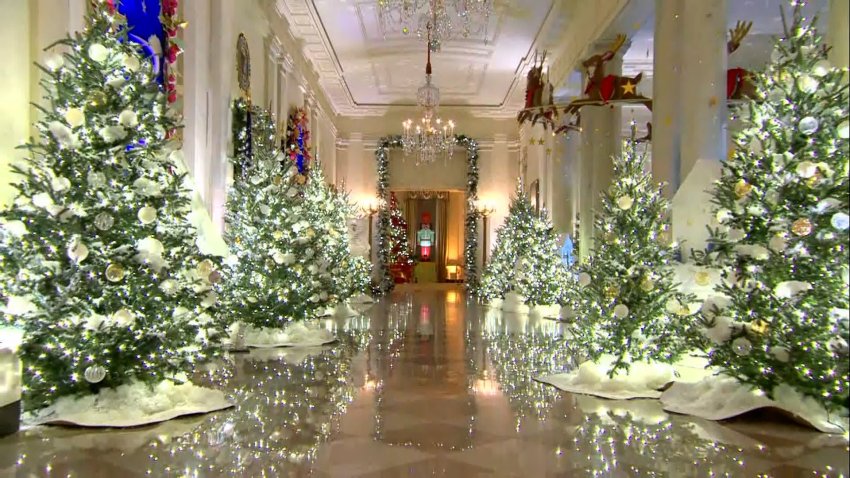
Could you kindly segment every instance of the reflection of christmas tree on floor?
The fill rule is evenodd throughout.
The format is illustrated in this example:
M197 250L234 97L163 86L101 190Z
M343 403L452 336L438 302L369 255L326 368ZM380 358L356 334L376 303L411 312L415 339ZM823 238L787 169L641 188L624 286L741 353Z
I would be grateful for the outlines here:
M622 157L614 158L614 176L611 187L605 193L595 224L597 239L591 258L579 268L578 286L573 294L577 310L576 338L593 362L605 354L615 356L608 373L612 375L621 370L628 371L633 361L672 363L687 348L682 335L685 329L685 317L691 314L688 306L692 298L678 294L673 277L672 264L675 245L670 243L668 222L669 204L645 171L645 156L637 151L633 126L632 135Z
M12 167L21 176L14 205L0 214L0 298L5 306L0 320L25 329L24 343L20 351L25 371L25 405L32 410L63 396L83 394L136 381L155 383L192 368L205 350L216 343L218 335L211 309L218 301L210 285L220 279L215 262L197 252L196 233L189 224L191 197L184 185L180 157L166 135L178 127L148 61L127 38L121 17L95 6L84 32L64 42L69 53L49 56L43 71L47 103L37 125L40 140L26 145L32 154L23 165Z
M744 384L761 390L776 400L788 396L788 386L833 411L848 407L848 282L850 190L848 176L848 86L842 71L829 64L824 43L814 28L815 19L804 19L801 2L796 3L791 24L776 45L767 71L751 77L761 99L748 101L748 113L742 118L746 127L735 137L736 151L725 163L714 194L718 227L712 231L711 243L725 266L724 283L716 289L722 297L707 301L703 309L705 328L694 339L707 354L711 365ZM780 386L786 390L773 396Z
M563 301L568 287L568 272L561 258L558 240L551 223L545 213L536 213L526 193L519 187L511 203L508 217L497 232L497 239L492 257L486 265L478 293L485 300L504 299L507 294L512 292L524 298L528 305L557 305Z
M412 281L413 271L413 261L410 255L410 250L408 238L408 225L404 218L403 214L399 207L395 193L390 193L389 213L390 221L387 230L387 239L386 243L389 250L389 263L390 271L396 283L406 283Z

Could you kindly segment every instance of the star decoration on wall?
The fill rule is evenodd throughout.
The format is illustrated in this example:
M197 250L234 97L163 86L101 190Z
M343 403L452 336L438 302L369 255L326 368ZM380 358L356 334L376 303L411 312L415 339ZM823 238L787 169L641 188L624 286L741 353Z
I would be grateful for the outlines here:
M629 94L636 94L636 84L631 82L632 81L626 81L626 82L623 86L622 84L623 93L624 95Z

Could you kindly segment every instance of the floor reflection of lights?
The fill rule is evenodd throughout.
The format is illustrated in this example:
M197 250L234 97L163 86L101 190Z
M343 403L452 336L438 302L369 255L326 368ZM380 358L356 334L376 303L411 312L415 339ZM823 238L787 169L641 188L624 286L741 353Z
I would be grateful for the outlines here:
M341 338L334 346L308 350L276 349L235 357L200 375L198 380L224 389L240 402L234 410L131 430L89 430L37 427L0 440L0 476L116 477L157 476L343 476L347 477L408 476L688 476L848 476L846 440L760 417L722 424L667 414L652 400L611 401L563 393L533 380L534 375L570 368L574 359L563 323L489 310L467 299L461 287L399 288L391 295L364 310L364 317L325 320L325 325Z

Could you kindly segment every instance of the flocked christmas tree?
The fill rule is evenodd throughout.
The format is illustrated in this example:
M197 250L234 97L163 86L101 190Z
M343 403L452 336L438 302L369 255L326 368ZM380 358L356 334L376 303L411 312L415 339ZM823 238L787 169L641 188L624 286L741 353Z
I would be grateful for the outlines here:
M672 266L676 245L671 243L668 221L670 203L661 195L661 187L653 183L650 175L646 173L645 155L638 151L632 125L632 137L626 143L623 154L614 158L614 176L610 189L603 194L601 210L597 212L594 225L597 238L592 255L579 269L578 285L571 293L578 319L574 332L590 359L595 361L605 354L615 356L608 371L611 376L620 370L627 371L632 363L638 361L671 363L687 348L682 336L691 314L689 306L693 299L678 292L673 276Z
M510 205L509 214L504 223L497 232L497 239L492 257L486 266L480 282L479 296L485 300L504 299L508 293L513 292L524 298L528 305L557 305L564 301L569 282L568 272L559 252L559 241L545 211L537 214L520 183Z
M702 314L706 327L695 337L711 363L725 373L772 396L779 386L790 386L832 410L848 407L848 213L850 209L850 185L848 179L848 88L842 72L827 61L827 51L814 27L815 20L804 19L801 2L796 2L790 26L786 22L784 35L776 44L771 63L764 72L751 77L760 98L750 101L743 116L745 128L735 137L736 153L725 164L713 195L719 227L712 230L710 242L725 262L724 280L717 290L723 296L705 303Z
M154 383L188 370L221 333L212 318L217 296L209 288L221 277L214 262L197 251L196 232L188 222L191 195L185 187L178 154L169 154L176 146L166 138L178 125L178 120L166 107L166 98L155 79L156 73L137 45L127 41L123 18L104 7L95 7L83 32L60 42L69 53L52 55L45 64L41 84L46 94L41 118L36 124L39 137L28 142L29 158L12 168L20 177L17 196L10 209L0 212L0 299L6 305L1 319L25 330L25 340L20 352L25 372L25 403L30 410L45 405L61 396L86 393L135 381Z
M234 319L255 327L280 328L290 322L312 318L329 305L343 302L354 295L367 290L369 278L368 265L363 258L352 257L349 246L347 222L354 210L345 195L334 191L326 184L319 167L309 169L306 175L298 172L295 160L291 161L277 151L272 142L261 141L253 148L251 158L237 152L236 161L241 161L244 177L235 182L228 196L226 236L233 252L222 288L225 303ZM252 136L274 136L273 120L267 112L252 115Z

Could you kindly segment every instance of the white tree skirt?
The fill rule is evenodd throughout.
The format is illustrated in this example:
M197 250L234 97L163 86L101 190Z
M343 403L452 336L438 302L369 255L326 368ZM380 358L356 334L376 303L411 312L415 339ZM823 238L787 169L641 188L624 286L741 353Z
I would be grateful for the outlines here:
M260 362L283 361L292 365L297 365L303 362L307 357L320 355L329 348L318 346L320 347L298 347L276 348L257 348L253 350L248 354L242 356L253 362Z
M376 301L370 296L365 294L360 294L351 298L347 301L352 304L372 304Z
M830 414L814 400L802 395L790 386L780 385L774 391L775 400L771 400L762 393L728 376L712 375L696 383L675 383L661 395L661 401L666 411L696 416L710 420L722 420L738 416L757 409L770 408L781 410L792 415L803 422L822 432L843 434L850 430L846 411L842 414Z
M660 363L633 362L627 372L620 371L612 377L608 377L608 371L614 362L614 356L603 356L596 362L586 361L576 369L569 372L538 377L535 380L552 385L562 390L574 393L591 395L610 399L659 398L662 394L661 390L670 383L676 381L691 381L698 380L705 376L704 362L697 358L687 357L673 365Z
M538 318L559 319L561 312L561 307L558 305L534 305L536 306L530 306L529 316L533 318Z
M284 328L271 328L263 327L257 328L247 325L242 325L244 332L244 345L249 347L260 348L285 347L313 347L333 343L337 339L333 333L316 323L309 323L295 322ZM234 330L232 326L231 331L231 343L235 342Z
M25 425L30 426L50 424L89 427L133 427L166 421L181 416L208 413L229 408L234 406L221 391L197 386L190 383L179 384L166 380L152 387L138 381L112 389L100 390L98 394L79 397L61 397L51 405L35 412L24 414L23 419Z

